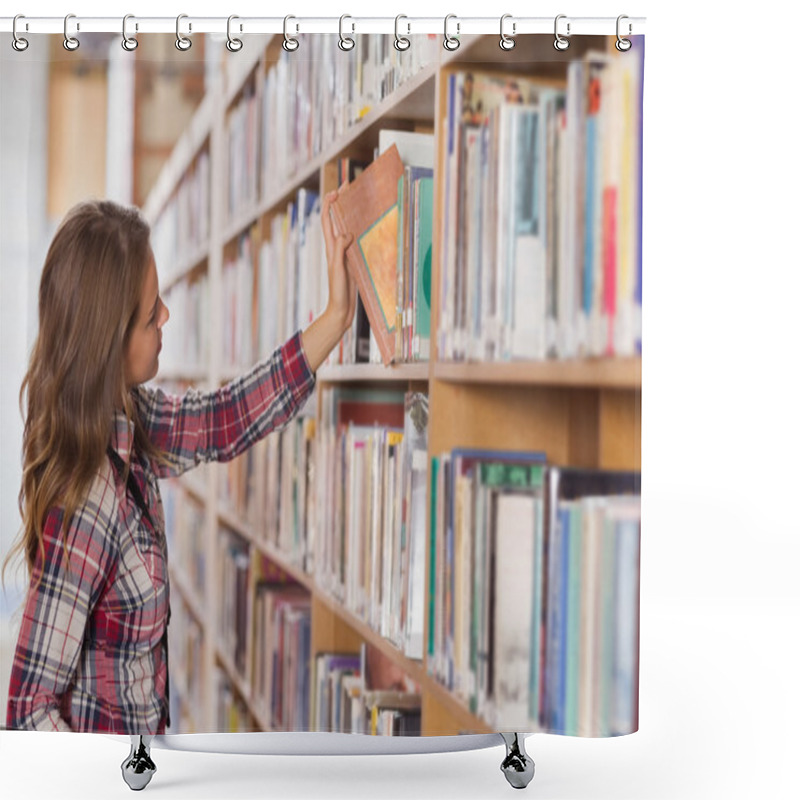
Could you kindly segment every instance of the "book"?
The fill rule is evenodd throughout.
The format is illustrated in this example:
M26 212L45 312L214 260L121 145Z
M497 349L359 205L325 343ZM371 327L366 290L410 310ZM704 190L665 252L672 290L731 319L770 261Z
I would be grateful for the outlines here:
M332 221L337 232L351 232L355 239L345 252L348 267L355 280L384 364L389 365L395 357L396 313L396 272L398 217L397 196L397 183L403 172L403 165L395 144L376 159L354 182L344 187L331 207Z

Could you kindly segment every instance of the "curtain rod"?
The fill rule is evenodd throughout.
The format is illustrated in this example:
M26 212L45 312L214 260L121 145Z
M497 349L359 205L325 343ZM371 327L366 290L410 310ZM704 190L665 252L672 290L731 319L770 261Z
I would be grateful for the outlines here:
M510 36L525 34L552 34L556 32L562 36L585 35L636 35L645 33L645 17L573 17L561 14L556 17L517 17L507 14L495 17L462 17L452 14L445 17L358 17L347 15L340 17L201 17L181 15L179 19L180 33L185 36L195 33L226 34L273 34L288 33L292 35L308 33L352 34L365 33L392 34L447 34L451 36L477 34L503 34ZM85 17L74 15L63 17L40 17L19 15L16 19L16 34L61 34L72 36L83 33L123 33L123 17ZM129 37L137 33L175 33L178 26L178 17L139 17L127 15L124 28ZM0 31L6 33L14 32L14 17L0 17Z

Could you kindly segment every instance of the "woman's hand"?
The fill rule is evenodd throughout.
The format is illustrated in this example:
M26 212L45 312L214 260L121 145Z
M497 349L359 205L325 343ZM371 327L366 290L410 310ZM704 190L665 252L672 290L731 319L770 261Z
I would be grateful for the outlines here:
M341 324L342 335L350 326L355 313L357 290L356 285L345 264L344 251L353 241L353 233L346 232L335 235L330 214L330 206L338 196L338 190L333 190L324 196L321 213L321 219L326 251L328 270L328 303L325 313Z

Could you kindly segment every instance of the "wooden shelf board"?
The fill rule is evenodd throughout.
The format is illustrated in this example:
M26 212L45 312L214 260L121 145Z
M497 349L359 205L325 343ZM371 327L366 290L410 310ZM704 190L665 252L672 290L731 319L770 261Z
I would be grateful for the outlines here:
M641 388L641 357L597 359L581 359L558 361L489 363L469 362L462 363L446 362L435 363L432 376L437 380L466 383L519 384L634 389Z
M218 642L215 649L216 661L221 665L231 681L236 691L245 703L251 716L262 731L269 731L270 729L261 711L255 707L250 689L236 669L233 663L224 650Z
M332 365L320 367L317 373L317 380L321 382L354 381L425 381L429 380L430 365L427 361L426 362L412 363L390 364L388 367L381 364L372 364Z

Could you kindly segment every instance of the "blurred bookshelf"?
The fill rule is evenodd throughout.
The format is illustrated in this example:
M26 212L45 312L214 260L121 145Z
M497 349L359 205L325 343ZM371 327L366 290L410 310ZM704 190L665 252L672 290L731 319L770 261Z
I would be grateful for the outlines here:
M552 137L588 78L569 64L595 60L613 72L625 58L606 37L575 37L566 53L555 52L550 36L533 37L511 52L499 52L496 36L463 37L457 52L443 51L440 36L416 36L408 53L395 52L392 36L360 36L354 53L340 52L335 35L301 37L301 60L281 50L282 37L264 37L244 54L225 54L219 81L211 86L156 181L144 209L153 231L153 247L170 313L159 380L174 389L219 387L270 353L324 308L327 273L320 221L320 199L377 154L382 129L430 135L434 154L429 351L419 348L414 298L398 309L402 355L387 367L354 327L318 371L316 391L299 417L230 464L210 464L164 486L172 581L181 622L170 627L171 669L177 676L172 731L271 730L345 726L376 733L377 720L397 732L418 724L423 736L493 731L509 723L442 678L434 664L434 578L432 528L437 500L432 465L460 448L546 453L547 463L576 468L638 472L641 462L640 254L636 253L635 207L620 212L620 268L615 311L632 316L611 332L609 320L567 318L554 320L555 333L525 327L546 324L546 308L515 324L471 313L487 274L472 279L468 262L454 261L453 237L470 238L451 190L455 166L447 150L458 122L452 92L463 75L496 75L515 84L530 80L562 105L550 122ZM412 461L422 487L417 550L409 544ZM563 284L572 256L559 231L560 249L548 261ZM422 453L411 449L409 419L419 411L426 421ZM613 110L635 127L635 99L609 92L618 101ZM415 574L425 595L412 614L409 595ZM324 662L335 654L358 658L359 667ZM528 334L544 342L538 357L520 357L531 349ZM410 265L404 279L419 288L419 265ZM352 518L355 503L367 504L360 523ZM339 427L349 413L357 434ZM400 554L402 566L394 573L390 556ZM564 137L562 159L576 145ZM640 173L623 177L635 190ZM506 301L519 304L520 298L507 288ZM503 220L486 218L487 231ZM602 325L600 346L591 331Z

